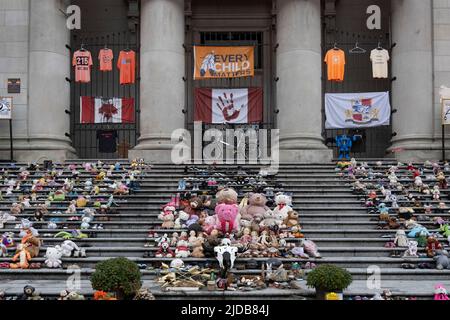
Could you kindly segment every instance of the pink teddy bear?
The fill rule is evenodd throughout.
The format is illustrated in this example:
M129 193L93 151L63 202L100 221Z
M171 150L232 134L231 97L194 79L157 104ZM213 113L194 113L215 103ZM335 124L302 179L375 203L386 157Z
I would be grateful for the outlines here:
M239 207L235 204L227 204L223 203L216 206L215 211L217 217L217 221L216 228L224 234L239 230Z

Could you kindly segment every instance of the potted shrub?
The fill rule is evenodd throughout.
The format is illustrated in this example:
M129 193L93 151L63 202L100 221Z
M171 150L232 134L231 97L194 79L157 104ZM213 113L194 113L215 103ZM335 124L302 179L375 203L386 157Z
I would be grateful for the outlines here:
M350 273L346 270L342 268L332 265L321 265L310 272L307 276L307 286L311 287L316 289L316 295L317 299L321 300L325 300L325 295L331 292L338 293L342 293L352 282L352 277Z
M119 300L133 297L137 291L141 288L141 274L139 268L136 263L125 258L114 258L103 261L97 264L95 272L91 275L91 284L94 290L114 293L117 299Z

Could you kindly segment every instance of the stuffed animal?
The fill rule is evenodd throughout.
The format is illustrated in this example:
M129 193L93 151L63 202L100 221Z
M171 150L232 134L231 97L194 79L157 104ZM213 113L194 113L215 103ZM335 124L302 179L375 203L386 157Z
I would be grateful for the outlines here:
M176 251L175 249L175 254L176 258L188 258L190 255L189 246L187 241L182 239L180 239L177 244Z
M432 191L433 199L439 201L440 199L440 190L438 185L435 185Z
M187 212L190 216L195 215L199 215L203 207L202 199L199 197L193 197L189 200L189 204L183 208L183 211Z
M284 225L289 228L293 226L297 226L299 223L298 218L299 216L297 212L292 210L288 212L288 216L286 218L283 222Z
M217 224L218 224L217 217L216 215L214 215L206 217L202 227L203 227L203 231L207 234L209 234L215 229Z
M0 247L0 257L7 257L8 255L8 248L12 248L14 246L14 242L13 237L15 235L11 232L6 232L1 236Z
M304 240L303 242L303 246L305 250L311 257L316 258L321 258L321 256L319 252L318 251L316 244L311 240Z
M427 240L427 256L430 258L434 257L436 255L436 251L439 250L443 249L442 246L438 240L433 236L429 236Z
M448 296L448 294L446 288L441 284L437 284L435 287L435 292L434 299L435 301L446 300L450 300L450 299Z
M236 191L234 189L230 188L225 188L216 193L216 196L217 204L237 204L237 200L238 196Z
M446 238L447 236L447 240L450 244L450 228L448 224L443 224L445 225L441 225L439 230Z
M404 252L403 257L418 257L417 252L418 242L416 241L409 241L408 245L408 249Z
M408 237L411 238L415 238L419 236L422 233L426 235L428 237L430 234L426 228L421 225L417 224L414 228L413 227L409 233L408 232Z
M23 244L25 248L30 254L31 258L37 257L39 254L41 244L41 240L34 235L32 230L31 229L27 229L25 230L25 234L21 240L21 244Z
M181 209L178 213L178 217L175 221L174 226L174 228L180 229L178 228L185 228L186 226L186 222L189 220L190 216L188 213L182 210Z
M444 173L441 171L437 174L436 179L439 184L439 188L444 190L448 188L448 184Z
M240 210L241 216L241 218L247 220L251 221L255 216L260 216L260 217L264 216L264 213L270 209L266 206L267 200L267 199L264 194L256 193L250 193L248 200L248 204L245 206Z
M408 247L409 241L407 237L406 236L405 230L401 229L399 230L397 230L394 242L397 247Z
M436 254L433 258L436 262L436 269L441 270L446 269L450 269L450 261L448 255L449 255L447 251L445 250L438 250L437 249Z
M46 258L45 263L45 265L49 268L60 268L62 265L62 261L60 260L62 256L62 251L55 247L48 247L46 251L45 258Z
M65 213L70 214L75 214L77 211L76 206L77 208L77 202L76 200L72 200L70 203L70 204L65 212Z
M230 204L222 203L216 206L215 211L217 217L217 221L216 228L220 231L225 234L239 231L240 225L239 227L239 222L240 218L239 211L237 204Z
M10 268L13 269L28 269L29 267L29 262L32 258L29 252L26 248L26 245L25 245L21 243L19 245L18 243L16 250L16 254L13 256L12 261L15 262L19 259L19 262L10 264Z
M174 228L175 224L174 222L175 216L174 217L175 209L173 206L166 206L163 208L163 212L161 212L158 216L159 219L163 221L162 226L160 227L169 229ZM178 227L179 228L182 226Z
M10 209L10 211L12 215L16 215L20 214L23 210L23 205L19 203L13 203Z
M263 219L259 224L259 225L261 228L278 226L283 220L280 220L276 217L275 216L272 210L267 210L269 211L266 211L263 217Z
M278 217L283 221L288 217L288 213L294 210L291 208L292 202L292 198L289 196L284 194L280 194L275 197L275 200L276 206L273 211L274 216Z
M175 256L173 252L170 248L170 244L166 241L164 241L160 243L159 248L155 255L155 257L160 258L164 257L167 258L171 258Z
M78 247L73 241L69 240L65 240L60 246L55 246L57 249L61 251L62 256L67 257L86 257L86 254L85 249L81 248Z

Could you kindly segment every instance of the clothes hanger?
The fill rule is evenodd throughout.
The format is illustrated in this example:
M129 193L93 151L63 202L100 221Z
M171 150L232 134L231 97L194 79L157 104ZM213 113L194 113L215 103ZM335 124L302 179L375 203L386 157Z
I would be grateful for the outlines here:
M384 49L381 45L381 41L379 41L378 44L377 50L383 50Z
M333 49L336 50L340 50L340 48L338 46L337 42L334 42L334 46Z
M351 53L359 54L366 53L366 50L360 47L359 46L359 42L356 42L355 47L352 49L348 51Z
M82 42L80 49L80 51L86 51L85 47L84 49L84 45Z

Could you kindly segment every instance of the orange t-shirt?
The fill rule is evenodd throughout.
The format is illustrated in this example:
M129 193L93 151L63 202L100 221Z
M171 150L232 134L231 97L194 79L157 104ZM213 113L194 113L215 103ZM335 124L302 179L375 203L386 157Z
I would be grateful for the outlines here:
M120 71L120 84L131 84L135 83L135 67L136 61L135 52L131 50L129 51L120 51L119 57L118 59L117 66Z
M91 67L93 64L92 58L90 52L86 50L82 51L83 50L79 50L74 53L73 57L72 64L75 68L75 81L78 82L86 83L90 82L90 75Z
M105 49L100 49L98 58L100 62L100 71L112 71L112 61L114 58L113 51L110 49L105 48Z
M345 65L346 61L345 60L345 52L340 49L332 49L327 52L324 62L327 63L328 75L328 81L336 81L340 82L344 81Z

